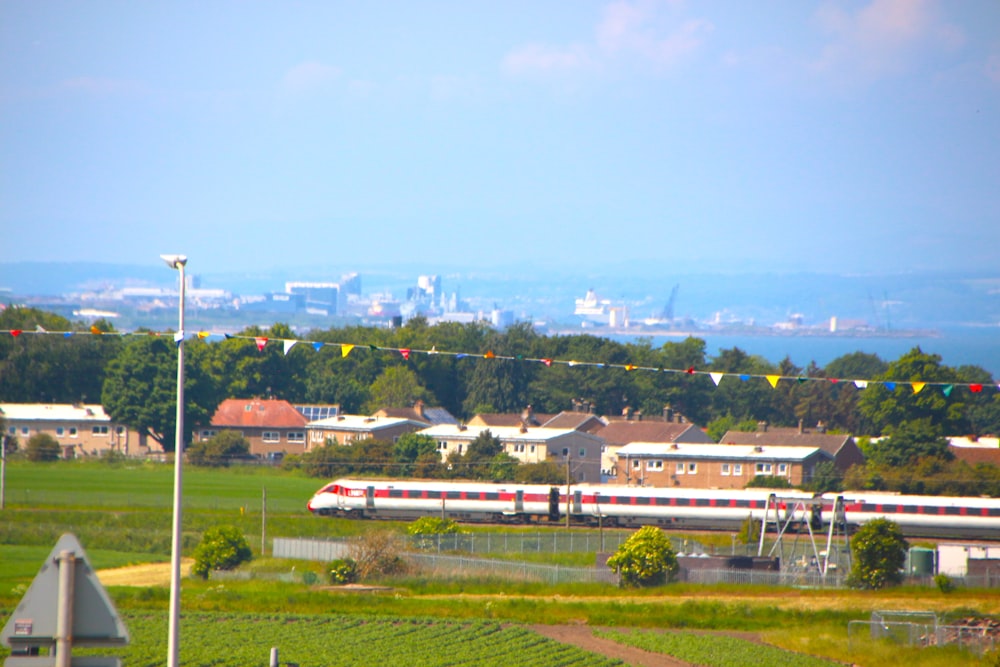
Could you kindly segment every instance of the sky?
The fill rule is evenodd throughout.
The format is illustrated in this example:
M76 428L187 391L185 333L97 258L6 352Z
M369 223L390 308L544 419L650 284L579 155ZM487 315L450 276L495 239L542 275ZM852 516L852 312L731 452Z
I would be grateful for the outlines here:
M667 271L732 269L852 273L976 269L996 273L1000 233L1000 4L996 0L734 1L520 1L495 2L216 1L0 0L0 261L94 261L158 265L160 253L187 254L190 272L212 272L314 266L329 267L332 278L363 265L426 264L428 273L442 266L592 269L605 264L648 263Z

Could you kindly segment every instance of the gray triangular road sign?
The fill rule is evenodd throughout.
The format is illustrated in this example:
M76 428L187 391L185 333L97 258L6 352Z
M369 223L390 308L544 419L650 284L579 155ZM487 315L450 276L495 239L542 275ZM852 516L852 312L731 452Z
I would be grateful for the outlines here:
M127 630L91 565L81 545L73 534L62 535L0 634L0 641L12 648L50 645L54 643L57 632L57 611L59 587L59 573L58 558L63 551L71 551L75 557L75 566L72 623L72 645L78 647L122 646L129 643L130 638Z

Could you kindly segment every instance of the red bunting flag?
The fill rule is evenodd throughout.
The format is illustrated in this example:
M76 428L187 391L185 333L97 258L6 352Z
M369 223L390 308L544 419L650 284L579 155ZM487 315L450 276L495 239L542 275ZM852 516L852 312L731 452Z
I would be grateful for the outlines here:
M968 387L972 393L978 393L982 391L984 385L980 384L976 383L977 384L972 384Z
M22 333L22 330L16 329L10 331L11 335L16 338L17 337Z
M256 337L255 340L256 345L259 351L262 351L268 342L268 338L264 337Z
M695 373L695 369L694 366L690 366L685 372L690 375L692 375Z
M635 365L627 364L624 367L627 372L633 371L637 368Z
M400 353L405 360L409 360L411 350L407 348L404 348L399 350Z
M543 358L539 360L548 367L551 367L552 361L552 360L547 358Z
M103 333L96 325L92 325L90 328L90 332L95 335L100 335Z
M496 357L492 350L488 350L484 355L484 358L488 359L492 359Z

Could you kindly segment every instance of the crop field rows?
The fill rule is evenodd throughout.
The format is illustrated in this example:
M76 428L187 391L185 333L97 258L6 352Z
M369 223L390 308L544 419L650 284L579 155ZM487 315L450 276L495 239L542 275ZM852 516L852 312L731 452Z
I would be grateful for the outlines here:
M623 663L545 638L519 625L508 625L490 621L457 622L434 619L410 619L331 615L324 616L271 614L196 613L182 615L180 659L182 664L242 667L267 664L271 647L278 647L281 662L328 667L355 667L362 665L429 667L452 665L550 667L554 666L607 667ZM132 667L158 667L166 663L166 614L137 612L122 615L132 637L132 645L112 652ZM73 655L112 654L111 649L75 651Z

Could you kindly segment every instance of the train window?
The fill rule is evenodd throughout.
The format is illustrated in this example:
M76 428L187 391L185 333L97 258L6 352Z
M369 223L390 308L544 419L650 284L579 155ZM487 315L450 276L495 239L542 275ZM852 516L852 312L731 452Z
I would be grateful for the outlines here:
M426 497L429 499L441 499L442 495L442 491L428 491Z
M405 497L403 490L399 489L390 489L388 493L390 498L401 498Z
M640 505L650 505L652 500L648 497L643 496L635 497L635 504Z
M460 499L461 497L461 492L457 491L450 491L446 492L446 498L449 499Z
M956 516L961 514L961 508L957 507L949 506L945 508L945 515L951 515Z
M495 501L500 499L499 493L495 492L485 492L483 495L485 500Z

